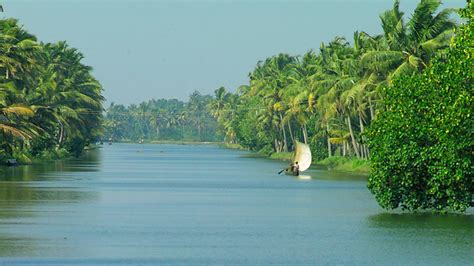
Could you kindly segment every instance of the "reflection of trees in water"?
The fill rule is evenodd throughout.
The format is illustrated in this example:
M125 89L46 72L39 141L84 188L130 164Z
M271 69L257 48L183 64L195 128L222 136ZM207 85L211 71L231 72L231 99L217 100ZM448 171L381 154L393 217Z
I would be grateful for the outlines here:
M101 153L100 149L90 151L86 151L83 156L77 159L72 159L47 162L31 165L25 165L14 167L0 167L0 181L28 181L51 180L55 179L55 175L47 175L47 173L62 172L95 172L100 170L101 162Z
M93 191L85 191L80 188L75 188L70 186L66 188L55 186L55 180L66 177L53 173L82 172L87 172L98 171L100 168L100 151L88 151L82 159L68 160L44 163L36 165L31 165L15 167L3 168L0 173L0 256L13 256L34 254L36 239L30 238L20 235L14 233L15 228L24 226L34 221L33 217L40 216L42 212L38 210L51 204L55 205L62 204L66 205L72 203L91 201L95 201L98 197L98 193ZM53 181L50 183L42 183L42 181ZM34 186L41 183L41 187Z
M0 231L0 257L4 257L13 256L17 257L20 256L27 256L35 253L35 249L34 239L30 238L17 237L13 237L8 235L3 235ZM16 243L13 246L12 243Z
M438 214L425 212L423 213L385 213L369 216L368 220L370 226L375 227L391 229L421 229L419 228L427 229L457 231L457 230L462 231L467 230L474 234L474 214Z
M57 204L57 202L65 203L83 201L89 201L97 199L97 192L76 190L69 188L40 188L27 186L15 183L8 183L0 185L0 218L4 217L4 214L7 213L16 207L26 207L38 204L45 204L52 203Z
M35 226L35 216L44 216L43 208L49 204L58 205L58 204L65 205L78 202L95 201L98 197L98 192L74 190L67 188L42 188L32 187L16 182L0 182L0 257L5 256L30 256L36 252L35 242L40 240L32 237L28 237L22 232L21 228L31 226Z

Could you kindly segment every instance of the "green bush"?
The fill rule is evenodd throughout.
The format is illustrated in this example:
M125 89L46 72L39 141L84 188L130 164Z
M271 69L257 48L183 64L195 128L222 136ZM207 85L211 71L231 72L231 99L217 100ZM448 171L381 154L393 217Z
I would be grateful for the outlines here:
M327 141L325 137L317 135L313 135L313 137L311 137L309 142L313 159L315 161L323 160L324 159L328 157L328 154Z
M79 136L73 136L73 137L69 139L65 146L69 153L73 155L75 157L79 157L83 152L86 145L85 139Z
M273 149L271 145L267 145L265 146L261 149L258 152L267 156L269 156L273 153Z
M474 61L472 14L472 3L463 12L463 16L468 19L466 24L459 28L449 50L435 60L420 74L395 80L393 86L386 88L382 91L384 107L380 112L368 131L369 144L371 149L371 160L372 170L369 178L368 187L382 207L392 209L399 207L410 210L423 209L432 209L444 211L465 211L472 199L473 187L472 163L474 138L473 133L473 79Z
M319 161L318 164L323 165L329 168L330 169L332 169L339 165L347 163L350 159L349 157L337 156L331 156L333 157L328 157L323 160Z
M271 159L282 160L288 161L292 159L293 155L293 152L278 152L276 153L272 153L270 156Z
M317 162L317 164L325 166L329 169L332 170L363 173L365 174L370 172L370 163L368 160L358 159L353 157L333 156Z

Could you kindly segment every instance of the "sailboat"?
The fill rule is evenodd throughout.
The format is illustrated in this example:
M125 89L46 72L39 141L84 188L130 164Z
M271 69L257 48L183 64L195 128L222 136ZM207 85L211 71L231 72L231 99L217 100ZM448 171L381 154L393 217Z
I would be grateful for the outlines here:
M310 167L312 161L312 157L310 148L308 144L306 144L296 141L295 144L295 149L291 165L294 165L297 161L299 168L299 172L302 172L306 170ZM285 169L285 174L289 175L293 175L297 176L299 173L294 172L291 167L289 167Z

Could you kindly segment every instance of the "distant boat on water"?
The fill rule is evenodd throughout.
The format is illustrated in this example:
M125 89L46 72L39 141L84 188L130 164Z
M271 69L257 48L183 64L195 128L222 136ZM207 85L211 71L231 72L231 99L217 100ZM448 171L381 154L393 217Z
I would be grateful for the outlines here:
M290 175L298 176L300 173L306 171L310 166L312 161L312 157L310 148L308 144L306 144L296 141L295 144L295 149L291 165L288 168L284 169L285 174ZM298 164L298 169L299 170L295 171L294 166Z
M18 161L15 159L7 159L6 161L6 165L9 166L16 166L18 165Z

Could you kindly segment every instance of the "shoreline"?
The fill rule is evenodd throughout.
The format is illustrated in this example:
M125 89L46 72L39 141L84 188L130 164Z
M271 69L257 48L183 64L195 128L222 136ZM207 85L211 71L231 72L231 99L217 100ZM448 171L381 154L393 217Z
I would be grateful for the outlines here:
M5 168L18 166L35 165L44 164L44 163L61 161L66 160L70 160L80 158L84 155L85 152L102 148L102 145L94 144L90 144L92 145L85 146L82 154L76 157L71 153L65 150L66 149L45 150L42 153L35 156L28 154L23 153L19 155L15 159L17 163L16 165L8 165L3 162L0 164L0 168Z
M320 167L324 168L329 171L347 172L350 173L368 175L370 174L370 161L362 160L356 158L352 158L339 156L334 156L318 161L313 161L312 166ZM276 152L269 155L260 152L247 149L243 147L238 144L234 144L222 143L221 147L230 149L245 150L259 155L267 159L283 161L290 162L294 152Z
M370 172L370 162L368 161L345 157L338 156L334 156L318 161L313 161L311 166L322 167L329 171L345 172L368 175ZM272 160L284 161L289 162L293 156L293 152L276 152L269 155L261 152L255 151L245 148L238 144L233 144L222 142L200 141L179 141L157 140L153 140L151 141L146 141L141 144L154 144L159 145L163 144L186 145L216 145L222 148L248 151L260 157ZM58 150L53 150L51 151L46 151L42 154L35 157L25 159L18 159L18 166L39 164L64 160L74 159L74 156L64 151ZM84 147L84 152L99 149L108 144L102 144L104 145L94 144ZM139 144L134 141L125 140L113 142L114 143ZM0 168L12 167L1 163Z
M223 143L221 142L215 141L202 141L174 140L146 140L142 143L138 143L137 141L127 140L122 140L118 141L113 141L112 144L115 143L137 144L168 144L189 145L208 145L213 144L218 145ZM105 140L103 145L107 145L107 140L106 142Z

